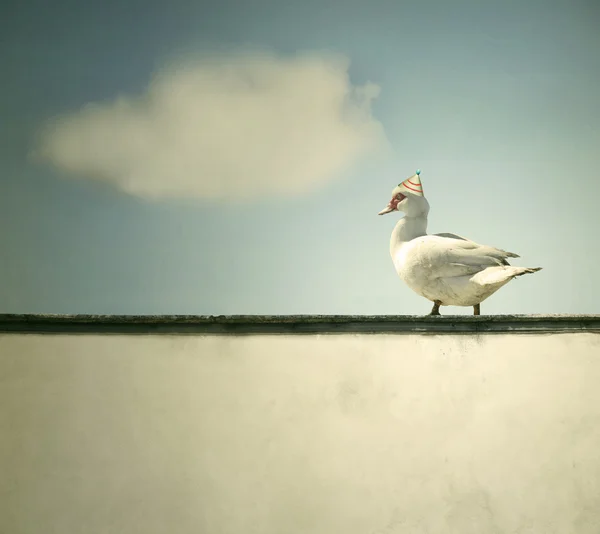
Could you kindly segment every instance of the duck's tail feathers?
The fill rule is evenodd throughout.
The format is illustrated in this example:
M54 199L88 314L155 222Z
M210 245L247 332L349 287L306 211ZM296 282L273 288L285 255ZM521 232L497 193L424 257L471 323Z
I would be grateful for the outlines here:
M525 274L531 274L539 271L542 270L542 267L530 268L522 267L524 268L518 268L520 272L514 275L515 277L524 275Z
M509 266L499 266L497 267L489 267L473 276L472 280L477 283L484 285L502 284L506 283L512 279L523 275L533 273L542 269L540 268L533 268Z
M522 276L526 274L531 274L541 270L543 268L539 267L533 268L521 267L517 267L511 266L510 268L512 272L509 278L512 279Z

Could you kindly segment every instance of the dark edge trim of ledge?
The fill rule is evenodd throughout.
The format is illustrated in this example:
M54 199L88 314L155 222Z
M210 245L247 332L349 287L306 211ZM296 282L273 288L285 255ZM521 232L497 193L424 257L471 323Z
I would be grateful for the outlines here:
M165 316L141 315L30 315L0 314L0 333L63 334L219 334L223 335L246 334L304 334L355 333L433 334L514 333L556 333L585 332L600 333L600 315L516 315L494 316L357 316L335 315L301 315L271 316L257 315L211 316L171 315Z

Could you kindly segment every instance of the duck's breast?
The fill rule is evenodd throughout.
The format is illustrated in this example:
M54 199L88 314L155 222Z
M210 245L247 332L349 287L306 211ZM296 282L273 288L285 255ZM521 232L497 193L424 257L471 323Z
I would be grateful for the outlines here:
M432 275L432 271L428 261L426 235L401 244L394 251L392 257L395 268L399 276L412 290L421 295L431 299L430 293L433 287L437 285L435 280Z

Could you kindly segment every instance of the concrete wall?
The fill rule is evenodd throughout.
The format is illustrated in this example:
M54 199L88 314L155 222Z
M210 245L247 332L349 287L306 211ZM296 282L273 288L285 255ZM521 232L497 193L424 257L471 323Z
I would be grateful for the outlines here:
M390 534L394 533L443 534L598 534L600 530L600 335L588 331L556 334L423 335L419 334L263 335L220 336L196 335L0 334L0 532L8 534L263 534Z

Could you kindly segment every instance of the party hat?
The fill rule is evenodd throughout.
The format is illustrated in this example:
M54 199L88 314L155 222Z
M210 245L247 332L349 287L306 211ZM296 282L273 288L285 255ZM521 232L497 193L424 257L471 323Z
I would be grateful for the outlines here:
M396 189L398 192L405 191L413 194L419 196L424 196L423 187L420 178L420 170L417 170L415 174L398 185Z

